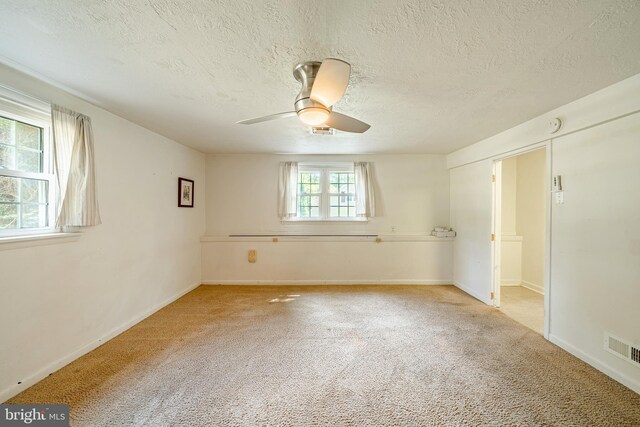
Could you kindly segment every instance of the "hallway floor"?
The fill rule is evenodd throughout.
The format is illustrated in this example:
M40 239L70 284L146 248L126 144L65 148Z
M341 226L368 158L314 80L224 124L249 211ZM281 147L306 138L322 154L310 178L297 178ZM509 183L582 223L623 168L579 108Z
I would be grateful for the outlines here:
M504 314L523 325L542 335L544 326L544 296L527 288L520 286L502 286L500 292L500 309Z

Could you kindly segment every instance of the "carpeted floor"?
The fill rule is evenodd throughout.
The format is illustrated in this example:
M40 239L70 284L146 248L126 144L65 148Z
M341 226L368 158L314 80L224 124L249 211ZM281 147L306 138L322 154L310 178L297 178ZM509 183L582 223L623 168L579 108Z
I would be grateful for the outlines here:
M640 426L640 397L547 341L538 334L451 286L379 286L211 287L203 286L12 399L9 403L71 403L72 425L148 426L277 425L313 426L318 425L395 425Z

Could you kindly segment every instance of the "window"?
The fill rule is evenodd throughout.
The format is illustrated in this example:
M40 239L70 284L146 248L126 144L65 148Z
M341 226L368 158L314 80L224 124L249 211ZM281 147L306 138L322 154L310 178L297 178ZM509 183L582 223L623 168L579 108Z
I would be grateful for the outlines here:
M297 215L296 219L317 220L363 220L356 216L356 200L355 177L352 164L318 165L310 165L300 164L298 168Z
M4 236L37 232L50 231L53 213L52 198L54 179L51 166L49 132L50 126L46 114L41 113L21 112L19 108L14 108L11 104L0 99L0 236Z

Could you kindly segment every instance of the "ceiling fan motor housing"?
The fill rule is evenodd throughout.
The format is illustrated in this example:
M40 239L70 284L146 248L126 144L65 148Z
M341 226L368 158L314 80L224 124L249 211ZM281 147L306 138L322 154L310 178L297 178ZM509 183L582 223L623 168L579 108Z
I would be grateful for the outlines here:
M311 99L310 96L311 90L316 77L322 63L318 61L308 61L300 63L294 67L293 74L296 80L300 82L302 86L300 91L295 99L294 106L297 113L308 108L318 108L330 112L331 109L318 102Z

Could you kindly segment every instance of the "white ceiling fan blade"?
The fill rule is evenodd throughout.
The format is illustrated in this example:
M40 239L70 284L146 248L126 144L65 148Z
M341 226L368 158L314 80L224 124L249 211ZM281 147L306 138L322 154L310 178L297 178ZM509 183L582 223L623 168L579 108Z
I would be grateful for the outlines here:
M322 63L315 78L310 95L311 99L320 103L327 107L331 106L341 99L345 92L349 82L351 66L346 62L338 59L330 58L326 58Z
M253 124L273 120L291 117L298 115L295 111L290 111L288 112L283 112L256 118L244 120L236 122L236 124Z
M367 131L370 127L370 125L354 118L332 111L327 121L323 125L342 131L356 133L363 133Z

